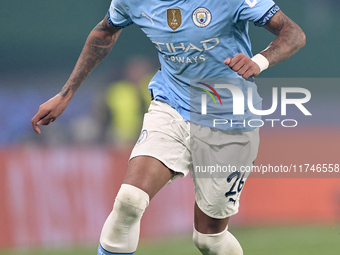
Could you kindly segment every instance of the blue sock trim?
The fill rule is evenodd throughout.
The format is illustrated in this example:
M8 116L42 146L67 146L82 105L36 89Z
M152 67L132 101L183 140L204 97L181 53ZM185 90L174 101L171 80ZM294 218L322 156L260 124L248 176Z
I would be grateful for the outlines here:
M131 253L115 253L109 252L104 249L103 248L100 243L99 245L97 255L134 255L135 252Z

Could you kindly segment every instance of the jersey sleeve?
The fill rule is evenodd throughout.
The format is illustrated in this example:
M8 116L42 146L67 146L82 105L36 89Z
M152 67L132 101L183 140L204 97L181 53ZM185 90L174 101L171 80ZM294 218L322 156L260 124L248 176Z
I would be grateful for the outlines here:
M121 29L130 25L134 23L133 22L127 12L123 5L122 0L112 0L110 7L108 11L107 16L109 23L112 27L119 29Z
M249 21L253 22L257 26L264 26L280 9L275 3L274 1L270 0L229 0L230 4L234 9L233 21L236 23L240 21Z

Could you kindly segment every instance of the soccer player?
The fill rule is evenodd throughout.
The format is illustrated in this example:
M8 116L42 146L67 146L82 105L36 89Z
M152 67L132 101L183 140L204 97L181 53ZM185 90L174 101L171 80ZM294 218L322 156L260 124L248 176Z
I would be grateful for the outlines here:
M228 78L236 80L234 85L245 90L249 87L256 88L252 78L264 70L288 58L305 45L305 35L298 25L288 18L272 0L223 0L168 1L154 0L147 1L137 0L113 0L106 16L90 33L73 71L61 92L40 106L38 112L32 119L33 130L40 134L39 125L49 125L64 111L79 86L92 70L111 50L123 28L134 23L138 25L154 44L158 51L161 68L153 78L149 85L149 91L153 100L145 117L141 135L132 152L125 179L117 195L113 208L104 225L101 235L98 255L119 254L134 254L137 247L141 217L149 202L165 184L176 177L187 175L194 159L203 164L214 162L237 165L251 165L257 154L259 141L258 128L230 126L217 129L189 119L199 113L190 108L190 87L199 86L189 78ZM202 254L223 254L236 255L243 254L242 248L236 239L227 229L229 218L238 211L240 193L247 177L239 172L229 174L229 178L194 178L196 200L194 212L194 243ZM256 26L263 27L277 36L266 49L253 57L248 32L248 22L253 22ZM244 116L235 116L229 112L221 113L220 117L241 122L252 117L246 107ZM190 149L193 130L202 134ZM262 99L254 92L253 102L259 103ZM226 98L227 105L233 103Z

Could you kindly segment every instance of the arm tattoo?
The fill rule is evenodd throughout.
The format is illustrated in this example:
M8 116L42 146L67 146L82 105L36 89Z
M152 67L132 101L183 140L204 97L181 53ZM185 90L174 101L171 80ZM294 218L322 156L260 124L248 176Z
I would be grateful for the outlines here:
M62 89L60 93L61 96L65 97L67 95L71 88L69 87L71 86L67 86L65 85Z
M305 43L305 36L301 28L285 15L281 12L277 14L277 17L274 16L270 22L264 27L277 36L277 37L262 53L269 61L271 66L279 63L290 57L303 47Z
M102 21L93 29L88 37L84 47L80 55L75 67L68 80L62 89L60 93L61 96L66 96L70 91L75 92L83 81L98 64L108 55L112 48L120 33L120 30L113 30L109 27Z

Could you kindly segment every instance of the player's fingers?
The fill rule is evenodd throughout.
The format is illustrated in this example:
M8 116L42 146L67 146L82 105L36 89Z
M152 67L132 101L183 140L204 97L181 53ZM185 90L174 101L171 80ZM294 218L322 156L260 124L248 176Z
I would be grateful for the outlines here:
M55 116L54 118L51 114L48 114L48 115L44 117L45 118L39 120L37 123L38 127L40 125L48 125L55 120Z
M254 71L253 73L252 69L248 69L247 71L242 74L242 76L244 79L248 79L250 76L254 76Z
M242 76L249 70L249 66L248 65L244 65L236 72L241 76Z
M233 70L236 72L242 71L240 70L246 71L247 69L246 61L245 59L241 59L232 67L232 71ZM246 70L244 70L245 68Z
M50 111L46 111L41 108L40 108L37 114L32 118L31 123L32 121L32 126L35 132L39 134L41 133L41 131L38 126L43 125L47 125L52 121L50 120L54 120L55 118L51 116Z
M260 67L254 62L251 59L250 63L247 63L248 69L247 71L242 74L243 78L247 79L251 76L255 76L259 75L260 71Z
M37 134L40 134L41 132L37 124L38 122L37 115L33 117L31 121L32 125L32 126L34 130Z
M34 131L38 134L41 134L41 130L40 129L36 124L35 122L34 124L32 123Z
M31 119L32 126L35 132L39 134L41 133L41 132L38 126L40 126L37 124L41 124L39 122L42 118L46 116L46 113L42 113L41 109L39 107L39 110L37 114Z
M229 67L233 68L236 64L243 60L246 56L242 53L237 54L234 58L232 58L230 62Z
M229 65L231 61L231 58L226 58L224 61L225 66L226 65Z

